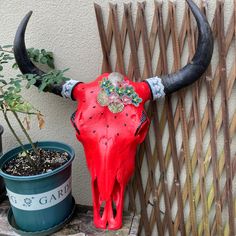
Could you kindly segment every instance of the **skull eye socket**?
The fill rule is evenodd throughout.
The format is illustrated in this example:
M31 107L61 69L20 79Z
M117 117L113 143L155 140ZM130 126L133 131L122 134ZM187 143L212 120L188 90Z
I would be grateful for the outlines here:
M135 133L135 136L139 136L139 141L140 143L143 142L143 141L146 136L148 130L149 124L150 123L148 118L145 112L143 111L141 118L140 123Z
M77 111L75 111L71 116L71 120L72 124L76 131L76 135L80 135L80 132L75 123L75 116Z

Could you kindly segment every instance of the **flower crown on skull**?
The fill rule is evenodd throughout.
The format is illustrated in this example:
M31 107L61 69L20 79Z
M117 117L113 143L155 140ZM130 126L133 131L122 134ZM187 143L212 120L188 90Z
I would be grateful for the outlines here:
M129 80L124 80L124 78L120 73L114 72L107 77L104 77L100 83L100 87L101 89L97 97L97 99L98 103L102 106L108 106L108 109L113 113L118 113L122 111L126 105L130 105L131 104L137 107L138 107L142 100L135 91L133 86L129 84Z

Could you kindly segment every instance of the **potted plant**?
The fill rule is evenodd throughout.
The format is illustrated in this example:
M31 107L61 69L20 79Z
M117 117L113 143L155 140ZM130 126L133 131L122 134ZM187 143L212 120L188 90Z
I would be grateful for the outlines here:
M19 146L3 154L0 160L0 174L4 179L8 196L11 206L8 216L9 223L21 234L38 235L50 234L54 232L64 225L72 215L75 204L71 192L71 164L75 154L73 150L70 146L60 142L49 141L39 142L33 142L28 132L30 121L30 117L35 116L41 129L44 125L43 115L29 102L22 97L21 92L25 82L27 89L36 82L36 76L31 74L24 75L19 75L6 79L3 74L4 65L10 62L15 58L11 56L12 50L7 49L11 46L0 47L0 110L10 130L19 144ZM52 53L45 50L29 49L28 53L34 62L46 65L54 69ZM53 70L44 75L44 81L39 90L43 90L44 84L57 83L67 79L64 75L65 70L61 71ZM20 137L12 123L9 114L16 120L23 133L28 140L29 144L24 145ZM17 64L13 64L14 69Z

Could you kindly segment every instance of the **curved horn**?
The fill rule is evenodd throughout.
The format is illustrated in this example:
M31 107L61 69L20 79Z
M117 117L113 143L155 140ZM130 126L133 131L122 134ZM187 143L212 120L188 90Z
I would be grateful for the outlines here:
M23 19L18 27L15 37L14 42L14 52L15 58L19 68L23 74L29 74L27 73L41 75L45 74L45 73L36 67L31 61L28 57L28 55L25 44L25 33L28 22L33 12L31 10Z
M205 16L195 4L192 0L186 0L197 22L198 32L198 42L196 51L190 63L189 63L181 69L173 74L167 75L162 76L161 79L156 77L147 79L148 84L150 85L153 97L155 99L159 97L158 92L163 96L163 94L169 94L174 92L182 88L191 84L197 80L206 70L211 60L212 55L213 51L213 38L211 29L209 24Z
M17 65L18 64L19 68L23 74L35 74L41 76L45 73L34 65L29 58L25 44L25 33L28 22L32 14L31 10L23 19L18 27L15 37L14 42L14 54ZM65 83L52 85L47 86L44 90L44 91L53 93L60 96L71 98L72 88L80 81L70 80ZM42 84L42 79L38 79L36 83L34 85L38 87Z

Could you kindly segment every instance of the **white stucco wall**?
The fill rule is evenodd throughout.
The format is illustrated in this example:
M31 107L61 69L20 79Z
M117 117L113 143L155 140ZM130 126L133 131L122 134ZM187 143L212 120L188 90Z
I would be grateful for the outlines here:
M29 10L33 10L34 12L27 29L26 38L27 47L44 48L54 52L55 62L58 69L71 68L67 74L70 78L86 82L92 80L100 73L101 69L102 55L93 4L94 0L58 0L54 1L50 0L41 1L35 0L2 0L0 6L0 45L11 44L13 40L16 29L20 21ZM32 127L30 133L34 140L56 140L65 142L73 146L76 151L76 158L73 164L73 193L78 203L83 204L91 204L90 179L87 169L82 147L76 140L74 134L74 130L70 123L70 115L76 110L76 103L45 93L40 95L34 87L25 93L25 97L35 105L45 116L46 128L40 131L36 127ZM4 151L17 145L16 141L9 131L1 115L0 122L5 128L3 143ZM101 5L104 12L108 13L108 2L118 3L118 8L121 13L123 10L123 3L131 2L127 0L115 0L111 1L105 0L96 0L95 2ZM148 0L146 8L147 21L150 27L153 14L153 10L154 2ZM226 16L225 24L227 25L230 14L233 4L233 0L225 0ZM175 1L178 6L177 11L180 23L182 18L184 4L184 0ZM209 1L209 17L212 19L215 7L216 1ZM164 7L166 13L167 11L167 1L164 1ZM136 11L136 1L130 1L134 3L133 10ZM233 51L230 57L233 61L234 57ZM169 58L170 63L173 58ZM231 108L232 113L235 108Z

